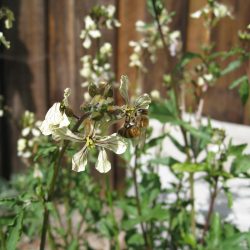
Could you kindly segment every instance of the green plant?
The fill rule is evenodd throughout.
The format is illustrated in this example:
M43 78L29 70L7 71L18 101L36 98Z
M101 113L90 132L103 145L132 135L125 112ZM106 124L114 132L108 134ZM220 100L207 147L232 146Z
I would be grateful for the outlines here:
M166 97L162 98L156 90L151 93L151 99L146 93L136 98L128 97L129 85L127 76L121 76L119 91L124 103L119 106L114 100L114 93L117 88L115 73L111 71L110 60L112 53L111 45L102 40L101 30L105 28L111 29L120 25L114 17L114 6L95 6L85 18L85 27L81 34L84 48L89 49L94 42L98 51L92 54L90 49L82 59L83 65L80 73L84 78L83 87L87 87L84 97L84 101L79 110L72 110L70 103L70 89L65 90L63 99L52 106L42 122L36 121L33 113L26 112L22 120L23 129L18 144L18 153L29 167L27 174L14 176L10 183L1 183L0 212L0 242L3 249L15 249L23 240L25 235L32 241L36 241L41 236L40 249L45 249L47 234L49 248L54 249L194 249L200 250L231 249L250 249L250 233L239 231L236 226L222 219L220 215L214 211L215 202L220 192L224 192L228 198L228 207L232 206L233 201L228 182L235 178L249 178L249 156L243 152L247 145L234 145L232 141L228 142L226 132L214 127L209 119L202 119L204 99L208 90L217 84L219 79L238 68L249 60L248 44L249 38L248 30L239 32L240 44L228 51L215 51L214 44L203 44L201 53L183 52L180 32L169 28L174 13L168 13L161 0L148 0L147 5L152 18L152 23L137 22L136 27L141 36L140 40L130 42L133 52L130 58L130 66L137 69L137 92L141 91L141 81L143 74L147 74L147 68L144 60L149 56L151 63L157 63L157 51L164 51L167 60L169 55L177 58L177 63L171 73L166 70L162 80L166 86ZM208 0L206 6L192 15L193 18L204 18L205 31L209 34L222 18L232 15L226 6L212 0ZM108 159L106 148L121 155L122 159L115 165L125 168L127 173L125 189L122 194L111 188L110 175L111 164ZM198 176L207 185L211 195L203 221L197 218L200 213L196 207L195 187ZM243 103L247 101L249 81L246 74L231 83L231 88L238 87ZM153 129L148 124L148 111L150 117L162 122L162 133L155 137ZM164 148L167 139L172 143L183 159L167 154ZM167 168L174 177L174 181L166 184L167 180L159 172L159 168ZM110 128L121 120L123 124L115 134L109 135ZM186 103L186 97L192 93L192 106ZM93 176L94 166L100 174L97 179ZM224 69L221 62L233 58ZM172 133L173 129L179 131L181 140Z

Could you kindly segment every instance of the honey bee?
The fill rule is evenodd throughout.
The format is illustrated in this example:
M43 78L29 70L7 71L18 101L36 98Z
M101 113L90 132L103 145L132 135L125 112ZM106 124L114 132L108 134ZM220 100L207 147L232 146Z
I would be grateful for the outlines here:
M148 111L145 109L139 109L134 113L136 114L132 115L130 114L125 117L125 122L123 126L118 130L118 134L126 138L132 138L143 137L144 134L145 136L145 130L147 127L149 123L148 115L147 117Z
M118 134L123 137L128 138L135 138L140 136L141 132L140 128L134 124L128 123L127 124L125 123L123 127L122 127L118 130Z
M137 126L140 128L147 128L149 124L148 114L148 110L144 109L140 109L137 111L136 122Z

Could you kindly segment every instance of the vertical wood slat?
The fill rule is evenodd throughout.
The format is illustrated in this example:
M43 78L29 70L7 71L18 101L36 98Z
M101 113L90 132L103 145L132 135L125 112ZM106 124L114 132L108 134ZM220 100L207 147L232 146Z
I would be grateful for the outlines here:
M158 53L157 58L157 62L153 65L148 59L147 63L148 71L145 76L144 80L145 84L144 87L144 91L148 93L154 89L158 89L163 96L165 95L166 89L163 83L163 74L169 74L173 69L177 62L177 58L173 57L169 54L167 58L163 50ZM165 5L167 9L168 13L175 13L170 24L170 30L172 31L177 30L181 32L181 36L184 40L183 49L185 51L186 44L185 43L185 39L187 28L187 21L189 4L189 0L178 1L172 0L167 0ZM147 15L147 20L152 22L152 16Z
M16 142L19 135L18 125L22 114L25 109L35 111L40 118L47 108L46 87L46 67L45 63L46 59L45 42L45 28L44 24L45 20L45 10L43 1L35 0L18 1L20 0L6 1L6 0L1 3L7 6L14 12L16 20L12 29L7 32L8 39L11 41L11 49L5 50L1 54L1 60L3 60L3 70L2 68L4 87L4 95L6 99L6 104L12 109L12 119L5 118L6 125L3 138L1 135L1 143L3 144L8 155L5 155L0 167L8 168L14 170L20 170L21 166L20 160L17 157L16 146Z
M135 21L139 19L145 20L149 18L146 13L146 1L119 0L103 1L66 0L58 1L48 0L44 1L34 0L21 1L17 0L10 1L2 0L7 6L14 10L17 20L14 24L14 28L8 32L12 45L11 49L1 54L1 59L4 64L3 76L5 92L9 104L13 109L14 118L18 121L24 109L30 109L37 112L39 118L43 117L48 107L48 99L50 103L61 100L64 88L72 87L72 99L75 108L79 106L83 91L80 86L82 79L78 73L81 66L80 58L85 52L82 48L79 36L80 31L83 26L83 17L94 3L117 3L119 18L123 26L119 29L115 43L115 36L109 32L104 35L103 41L111 41L114 49L117 41L117 49L113 61L117 68L117 76L124 74L130 75L131 85L135 86L135 70L128 67L131 49L128 45L128 41L138 39L138 35L135 31ZM239 73L229 75L221 81L221 86L215 87L213 91L209 92L205 109L206 114L219 119L224 119L237 122L249 121L248 106L244 109L236 92L229 92L226 87ZM204 39L201 21L186 20L187 11L189 7L189 14L203 6L206 0L188 0L182 1L166 0L169 11L175 10L177 14L174 18L172 29L181 29L183 36L187 31L187 50L195 51L198 47L198 42ZM226 49L236 42L237 29L243 29L250 22L248 12L250 2L243 0L225 0L222 1L235 7L235 21L226 20L222 22L217 30L213 35L218 49ZM148 92L155 88L162 90L161 78L164 61L160 55L157 65L151 67L143 82L144 90ZM10 158L16 159L9 164L19 166L19 162L16 158L16 140L18 136L17 130L12 122L8 126L10 130L7 135L3 129L6 138L4 142L1 135L1 145L8 143L6 147L12 151ZM215 101L224 99L224 103L214 106ZM234 107L227 104L234 102ZM169 64L173 65L172 60Z
M211 89L208 93L207 104L205 107L205 112L216 119L229 121L239 123L244 123L244 107L242 104L237 90L229 90L228 87L233 80L238 78L242 75L246 73L244 67L241 67L240 69L231 73L220 79L219 83L216 87ZM249 10L250 6L250 1L234 0L225 0L221 1L230 7L231 6L233 10L234 19L233 20L226 18L219 23L218 27L213 34L217 50L222 50L227 51L231 48L238 44L238 30L243 30L250 22ZM228 60L224 65L228 63Z

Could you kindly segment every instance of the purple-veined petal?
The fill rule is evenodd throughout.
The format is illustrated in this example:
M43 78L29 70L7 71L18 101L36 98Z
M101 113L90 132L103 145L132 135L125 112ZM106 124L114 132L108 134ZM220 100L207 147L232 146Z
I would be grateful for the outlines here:
M107 153L106 153L105 149L102 148L99 153L97 163L96 161L96 166L95 166L97 170L101 173L105 173L109 172L111 168L111 164L108 159L107 157Z
M85 170L87 163L87 149L85 145L81 150L74 155L72 159L72 170L78 172L85 171Z

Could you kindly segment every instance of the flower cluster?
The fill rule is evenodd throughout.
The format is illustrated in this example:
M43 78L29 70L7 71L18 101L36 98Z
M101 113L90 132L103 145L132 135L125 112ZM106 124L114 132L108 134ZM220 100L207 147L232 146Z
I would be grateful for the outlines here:
M213 27L222 19L226 17L234 18L233 17L231 10L225 5L214 0L208 1L208 4L206 5L201 9L191 14L191 17L197 19L203 17L205 26L209 27Z
M90 100L82 105L81 109L87 117L85 119L82 123L82 127L77 133L71 130L70 127L72 120L67 113L70 108L67 98L67 105L65 105L65 98L69 96L65 94L62 103L57 102L48 111L40 127L41 132L45 135L52 135L52 138L57 141L68 140L76 144L81 145L81 149L72 157L72 169L77 172L84 171L88 163L88 155L91 150L98 151L98 156L95 166L98 171L102 173L108 172L111 168L111 164L108 159L106 150L110 150L117 154L121 154L125 152L127 147L127 143L123 137L129 138L127 136L114 133L110 135L106 135L109 127L115 122L125 119L125 124L140 128L138 124L134 124L135 120L142 122L139 118L139 111L148 109L151 100L149 96L145 94L137 98L134 103L130 103L128 96L128 77L122 76L121 81L120 92L126 103L125 105L119 106L114 105L113 92L112 86L104 81L97 84L91 83L88 89ZM68 89L64 93L69 93Z
M130 41L129 45L133 48L133 52L130 57L130 67L137 67L144 71L147 70L146 69L143 63L143 58L146 52L148 53L151 61L154 62L157 60L157 51L162 48L163 48L163 44L160 35L158 31L158 26L157 22L150 23L146 23L140 20L136 22L135 26L137 31L141 34L142 38L138 41ZM164 38L165 38L165 42L168 46L170 55L174 57L179 54L182 48L182 44L180 31L170 31L169 25L172 20L171 15L166 10L162 10L160 15L159 20Z
M12 27L14 19L14 17L13 12L9 9L5 7L1 7L0 10L0 20L3 19L4 19L4 27L7 29L13 28ZM10 48L10 42L6 40L6 39L2 31L0 31L0 44L2 43L6 48Z
M82 64L82 68L80 71L81 76L83 76L86 80L86 81L82 83L82 87L87 87L89 82L109 81L109 82L113 80L114 79L114 75L112 71L111 70L110 59L112 55L112 47L110 43L104 43L97 54L94 58L90 55L86 55L81 58Z
M39 129L41 123L40 121L36 121L35 118L34 113L27 111L26 110L22 118L22 126L21 137L18 139L17 144L17 152L18 156L22 158L27 159L32 157L34 147L40 140L41 133Z
M83 41L83 46L84 48L89 49L90 48L92 43L91 39L96 39L101 37L101 33L100 29L103 28L113 29L115 27L119 27L120 25L119 21L114 17L115 15L115 6L111 5L106 6L102 5L98 6L95 6L90 13L90 15L87 15L84 20L85 26L85 27L81 32L80 37Z

